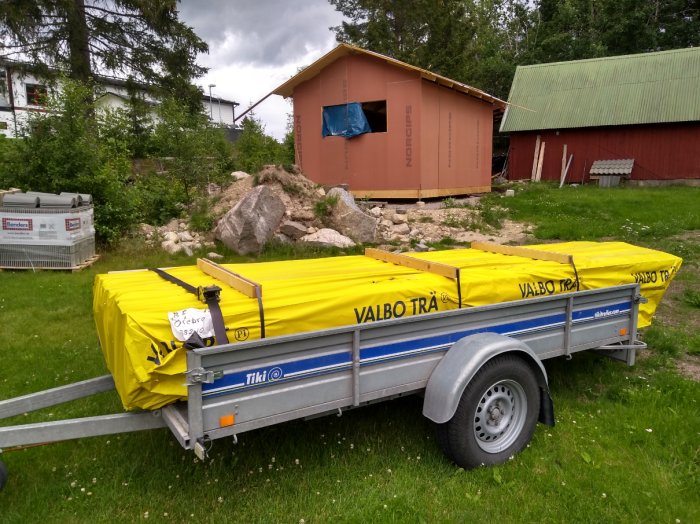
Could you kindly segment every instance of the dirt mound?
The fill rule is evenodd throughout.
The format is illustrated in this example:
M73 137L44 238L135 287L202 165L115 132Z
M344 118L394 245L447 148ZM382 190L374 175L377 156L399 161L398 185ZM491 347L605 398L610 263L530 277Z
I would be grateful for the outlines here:
M275 194L281 198L287 210L286 215L288 219L303 222L315 222L315 217L313 211L314 202L325 195L324 191L302 174L298 167L293 166L288 171L281 166L267 165L261 171L254 175L240 179L231 184L228 188L224 189L218 201L213 207L213 213L217 220L230 209L248 192L255 186L263 184L271 188Z

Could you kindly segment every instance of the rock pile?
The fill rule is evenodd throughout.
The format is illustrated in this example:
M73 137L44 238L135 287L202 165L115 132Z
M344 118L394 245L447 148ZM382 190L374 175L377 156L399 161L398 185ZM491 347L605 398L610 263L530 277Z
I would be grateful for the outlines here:
M157 227L146 224L141 224L140 228L141 234L145 237L147 244L152 245L160 244L161 248L171 254L183 252L191 257L194 252L200 251L205 248L215 248L215 243L199 233L190 231L186 222L174 219L167 224L161 227Z
M379 244L383 249L426 251L431 249L428 245L448 238L456 242L487 241L522 243L527 236L526 225L505 221L502 229L492 234L475 231L469 225L479 223L479 197L451 200L450 207L441 202L420 202L398 206L385 203L356 202L352 195L343 187L334 187L327 192L304 177L296 166L288 171L279 166L265 166L260 172L252 176L242 172L234 172L231 176L233 182L227 187L210 187L208 192L217 198L213 211L218 220L213 232L206 234L189 232L187 222L174 220L160 228L143 225L141 230L151 244L158 242L169 253L185 252L189 255L202 249L214 247L214 237L239 254L259 254L266 243L274 239L285 243L300 242L315 245L345 248L361 244ZM208 258L216 258L216 254L209 252Z

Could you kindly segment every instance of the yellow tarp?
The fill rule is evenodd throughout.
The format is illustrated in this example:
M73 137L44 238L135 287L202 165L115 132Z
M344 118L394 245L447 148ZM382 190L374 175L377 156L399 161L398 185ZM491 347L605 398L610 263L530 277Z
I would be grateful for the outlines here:
M240 264L225 264L221 266L262 285L266 337L454 309L459 308L457 282L446 277L361 256ZM194 319L199 312L182 313L190 307L203 312L207 307L192 294L149 271L133 271L98 275L94 284L94 314L102 350L125 409L154 409L186 397L184 372L186 368L184 343L175 336L181 319L186 326L200 327ZM469 249L410 254L413 257L460 268L462 308L576 291L576 273L573 265ZM654 311L682 260L672 255L623 243L570 242L532 246L527 248L573 256L581 290L638 282L648 303L640 307L639 327L649 325ZM168 269L168 273L193 286L219 285L222 289L220 305L230 342L259 339L261 331L258 301L248 297L199 270L195 265Z

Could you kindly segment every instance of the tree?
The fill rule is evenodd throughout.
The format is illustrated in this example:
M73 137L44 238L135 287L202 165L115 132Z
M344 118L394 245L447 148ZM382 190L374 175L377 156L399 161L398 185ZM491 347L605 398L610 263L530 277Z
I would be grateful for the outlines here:
M571 60L672 49L700 45L700 2L696 0L653 0L646 2L630 0L328 0L346 19L342 25L334 28L338 40L375 51L477 87L502 98L507 97L516 65Z
M507 98L515 71L516 66L529 62L538 40L538 27L536 15L528 0L481 0L470 4L469 12L475 37L464 51L464 59L461 70L456 72L456 78L490 93L503 99Z
M244 118L241 125L242 131L234 146L234 159L236 168L249 173L257 173L265 164L280 164L288 160L288 153L283 146L272 137L265 134L265 128L252 112Z
M349 20L334 28L337 40L359 46L447 76L460 68L464 49L473 37L473 32L466 10L467 1L455 0L328 0L332 5Z
M191 79L202 75L207 70L195 63L197 53L207 51L208 47L190 27L179 21L175 0L6 0L0 3L0 40L3 44L1 58L29 61L41 76L52 77L64 71L70 78L88 84L96 73L130 77L147 84L157 86L167 93L189 101L193 108L201 105L200 93L190 84Z
M532 8L527 0L328 0L331 4L349 20L334 28L338 40L369 49L482 89L501 97L507 96L516 65L524 61L535 37L531 34L532 20Z
M645 2L631 0L540 0L537 5L537 11L541 19L540 42L532 60L539 62L546 62L640 53L688 47L700 45L700 3L696 0L656 0Z

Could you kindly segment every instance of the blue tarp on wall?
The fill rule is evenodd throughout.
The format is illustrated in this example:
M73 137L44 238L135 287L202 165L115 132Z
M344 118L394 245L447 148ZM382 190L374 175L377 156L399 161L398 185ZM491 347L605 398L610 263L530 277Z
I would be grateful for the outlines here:
M322 131L323 137L330 136L342 136L346 138L351 138L358 135L371 132L371 128L363 111L360 103L348 103L348 104L329 106L323 107L323 127Z

